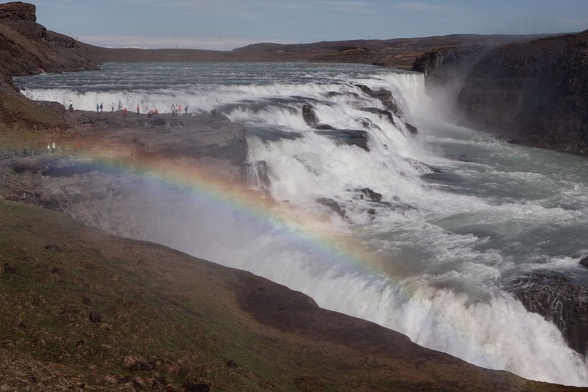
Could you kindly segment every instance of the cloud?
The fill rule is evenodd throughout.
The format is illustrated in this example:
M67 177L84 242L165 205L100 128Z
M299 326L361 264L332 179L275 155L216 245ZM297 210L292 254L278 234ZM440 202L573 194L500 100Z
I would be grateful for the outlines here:
M395 7L404 10L424 12L445 12L454 9L454 7L440 5L436 5L419 2L403 2L395 5Z
M363 12L373 7L373 3L367 0L359 1L347 0L349 1L325 0L300 0L296 1L286 0L252 0L248 1L238 0L200 0L196 2L191 0L122 0L128 4L147 5L152 6L188 10L200 13L209 13L219 15L232 15L240 13L253 14L263 14L270 10L282 10L289 11L293 10L306 11L315 11L318 9L325 9L334 12Z
M179 36L154 36L132 35L91 35L79 34L74 37L79 40L86 43L102 47L121 48L143 48L147 49L168 48L195 49L218 50L229 50L255 43L260 41L248 39L231 37L201 37Z

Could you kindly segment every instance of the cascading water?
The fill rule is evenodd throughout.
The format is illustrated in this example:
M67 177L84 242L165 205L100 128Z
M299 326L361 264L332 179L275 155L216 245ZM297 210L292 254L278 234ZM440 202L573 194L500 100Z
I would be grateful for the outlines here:
M588 251L581 245L588 234L587 162L580 158L511 145L486 134L444 123L425 93L423 75L357 65L262 64L196 64L106 64L101 71L17 79L29 98L66 103L71 99L77 109L94 110L97 103L134 108L166 110L172 103L186 105L193 111L217 109L247 127L249 151L248 176L251 186L270 195L285 210L294 211L302 226L290 227L283 218L272 221L235 209L217 205L191 194L181 202L181 214L171 214L155 203L152 210L161 222L174 215L174 224L165 226L165 234L151 238L209 260L254 272L312 296L320 306L370 320L403 333L421 345L450 353L480 366L511 371L527 378L574 385L588 385L587 360L567 347L559 331L538 315L529 313L501 287L512 277L541 269L561 271L585 282L587 273L577 267L579 256Z

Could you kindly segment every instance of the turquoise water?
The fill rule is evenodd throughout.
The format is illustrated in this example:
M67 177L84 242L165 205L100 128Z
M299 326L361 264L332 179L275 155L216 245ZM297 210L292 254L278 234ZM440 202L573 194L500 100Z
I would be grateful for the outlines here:
M560 273L583 285L588 282L588 270L578 264L588 251L588 162L585 158L511 144L492 135L454 125L426 93L423 75L361 65L335 65L247 63L108 63L99 71L16 78L16 82L31 99L73 102L75 109L95 110L97 103L120 104L126 107L169 111L171 103L189 107L191 112L217 110L247 127L251 186L270 194L277 202L320 221L340 243L355 240L369 261L357 255L342 256L333 248L255 222L257 218L242 219L242 213L187 200L180 213L155 214L163 206L149 206L156 216L175 216L173 225L165 225L165 236L149 238L218 263L249 270L312 296L321 306L370 320L404 333L419 344L455 355L480 366L509 370L524 377L574 385L588 385L586 360L568 348L555 327L536 315L530 314L502 288L514 277L540 271ZM310 105L320 123L329 125L341 135L365 132L369 151L306 125L301 111ZM380 100L366 93L360 86L390 91L399 109L391 123ZM362 189L381 194L381 200L371 200ZM420 133L412 135L405 123L417 126ZM264 173L270 181L269 185L258 181ZM160 222L153 221L154 233Z

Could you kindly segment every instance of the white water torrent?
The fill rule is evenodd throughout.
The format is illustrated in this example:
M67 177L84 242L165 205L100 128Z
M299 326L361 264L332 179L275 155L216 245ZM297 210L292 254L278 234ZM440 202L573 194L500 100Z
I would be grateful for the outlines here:
M267 224L263 217L212 203L194 195L187 197L170 230L159 241L197 256L252 272L312 296L320 306L369 320L403 333L422 346L443 351L483 367L507 370L527 378L571 385L588 386L587 359L568 348L556 326L529 312L502 288L511 278L535 271L557 271L584 283L588 274L578 266L578 259L588 251L584 241L588 234L588 163L582 158L511 145L490 135L448 124L425 93L423 75L358 65L177 63L173 64L107 64L99 71L16 79L28 98L66 103L71 99L76 109L93 110L102 102L108 112L111 104L167 111L171 104L189 105L190 112L217 110L247 127L251 186L264 189L278 202L321 224L327 236L316 235ZM370 92L391 91L397 110L393 111ZM327 129L318 129L305 122L303 115L306 106ZM159 221L169 212L153 210ZM418 127L418 135L410 132L411 125ZM353 242L353 247L337 246Z

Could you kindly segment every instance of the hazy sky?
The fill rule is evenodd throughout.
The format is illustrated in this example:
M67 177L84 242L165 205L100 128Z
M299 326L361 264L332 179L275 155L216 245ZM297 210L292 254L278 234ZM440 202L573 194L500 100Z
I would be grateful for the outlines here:
M168 47L228 50L256 42L299 43L352 39L384 39L465 33L494 34L522 34L575 32L588 29L588 0L429 0L411 1L387 0L149 0L28 0L37 6L37 21L47 28L99 46L120 47L132 46L150 48Z

